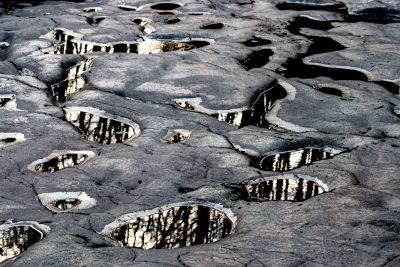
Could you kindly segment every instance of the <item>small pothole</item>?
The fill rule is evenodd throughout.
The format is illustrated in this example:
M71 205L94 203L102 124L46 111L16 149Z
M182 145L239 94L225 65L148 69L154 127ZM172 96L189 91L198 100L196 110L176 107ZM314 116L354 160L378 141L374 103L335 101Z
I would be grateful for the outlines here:
M178 40L171 40L167 39L146 39L142 42L138 42L137 47L138 54L153 54L171 51L186 51L199 48L210 45L212 40L207 40L199 38L193 38L183 39L182 41Z
M202 29L221 29L225 26L224 25L223 23L208 23L210 24L205 24L200 27Z
M101 233L111 237L118 241L122 246L146 249L152 249L175 248L190 246L215 242L230 235L234 232L236 222L236 218L230 209L225 208L221 205L207 202L191 202L177 203L157 208L152 210L142 211L121 216L115 221L104 228Z
M21 133L0 133L0 148L2 148L24 141L25 139L24 135Z
M13 94L0 94L0 108L16 108L16 96Z
M38 195L39 200L45 207L54 212L59 213L66 212L70 212L76 210L80 210L87 209L91 208L96 205L96 200L88 196L86 192L54 192L52 193L43 193Z
M57 151L53 152L50 156L38 160L31 163L27 168L35 172L39 172L50 173L60 171L67 168L77 167L85 163L90 158L94 157L95 153L91 151L71 151L66 150L62 151Z
M251 180L244 183L244 188L245 188L243 196L245 200L256 201L288 201L299 202L307 200L318 195L329 191L328 186L322 182L315 178L303 175L286 175L278 177L267 177Z
M343 92L339 89L331 87L317 87L316 89L321 92L327 94L331 95L338 96L342 97L343 96Z
M189 138L191 134L191 131L186 130L182 129L172 129L174 130L169 130L166 136L164 136L162 140L163 142L171 144L176 143L182 143L186 142Z
M0 226L0 263L19 255L32 245L37 242L44 238L45 234L51 229L47 226L41 225L35 222L22 221L17 223L6 223Z
M117 7L122 10L127 11L136 11L137 9L137 7L128 5L126 5L120 4L122 5L118 5Z
M245 46L252 47L267 45L273 43L269 40L258 37L254 37L254 38L247 40L244 42L243 43Z
M338 154L342 153L343 150L336 149L328 147L319 148L315 147L305 147L305 148L277 153L271 153L263 156L258 159L258 164L259 168L267 171L271 171L280 172L292 170L303 166L311 164L317 161L331 158Z
M106 16L92 16L94 17L89 17L87 18L87 22L91 25L95 24L99 24L102 21L108 17Z
M164 23L169 24L175 24L180 22L181 20L180 18L176 17L170 17L172 18L168 18L164 20Z
M250 70L256 68L260 68L267 64L268 63L270 58L274 53L271 49L261 49L251 53L247 58L239 62L243 65L242 66L247 70Z
M64 110L66 120L76 126L82 134L84 138L90 141L94 141L99 143L108 144L121 143L126 142L136 137L140 134L140 126L128 119L119 116L113 115L97 109L89 107L66 107Z
M158 3L151 6L152 9L159 10L173 10L181 7L182 6L181 4L166 2L161 2L163 3Z

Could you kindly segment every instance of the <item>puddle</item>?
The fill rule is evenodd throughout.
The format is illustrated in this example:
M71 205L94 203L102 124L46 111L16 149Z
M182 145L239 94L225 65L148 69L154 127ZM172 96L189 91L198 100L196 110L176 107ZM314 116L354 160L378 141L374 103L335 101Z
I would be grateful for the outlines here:
M115 221L104 228L101 233L111 237L119 241L122 246L146 249L152 249L175 248L190 246L215 242L230 235L234 232L236 222L236 218L230 209L225 208L218 204L203 202L191 202L177 203L157 208L152 210L142 211L121 216Z
M117 6L117 7L122 10L127 11L136 11L137 9L137 7L128 5L121 5L123 4Z
M23 221L16 223L5 223L2 225L0 225L0 263L15 257L19 255L35 243L43 239L45 235L51 229L47 226L41 225L35 222Z
M160 10L173 10L181 7L183 5L175 3L164 2L162 3L158 3L151 6L151 9Z
M274 154L268 154L261 157L258 161L258 167L263 170L270 171L280 172L292 170L303 166L312 164L312 163L317 161L331 158L338 154L342 153L344 151L328 147L320 148L309 147L299 149L282 152Z
M285 1L282 3L277 4L276 7L281 10L295 10L299 11L304 10L315 10L334 11L339 11L342 9L346 10L346 5L343 3L334 1L334 2L330 1L326 2L326 1L317 0L315 1Z
M340 96L340 97L344 96L343 92L339 89L331 87L315 87L315 89L323 93L336 96Z
M270 124L266 118L269 112L273 107L273 105L277 100L285 98L287 95L287 91L279 83L275 83L273 86L267 89L258 95L252 102L251 108L249 110L237 112L230 113L226 113L222 112L217 114L211 115L221 121L223 121L236 126L243 127L252 125L257 127L270 128Z
M92 16L94 17L89 17L87 18L87 22L91 25L98 24L102 21L108 17L106 16Z
M248 71L254 68L260 68L267 64L269 62L269 58L275 53L270 49L262 49L255 51L249 55L245 60L240 61L241 65Z
M12 94L0 94L0 108L2 108L15 109L17 105L16 104L16 95Z
M171 17L173 18L168 18L164 20L164 23L169 24L175 24L181 21L182 20L177 17Z
M64 150L62 151L55 151L49 156L39 160L35 161L28 166L28 169L35 172L51 173L63 170L63 169L76 167L81 165L85 163L89 159L95 156L95 153L91 151L72 151Z
M64 110L66 120L78 128L82 135L87 140L105 144L113 144L126 142L136 137L140 134L140 130L139 125L128 119L119 116L113 115L97 109L89 107L66 107Z
M305 15L302 15L295 18L294 19L290 24L287 29L292 33L294 34L301 35L300 30L302 28L307 28L326 31L331 29L334 28L331 22L329 21L321 21Z
M86 80L83 75L85 72L89 71L93 63L94 58L90 58L77 65L67 70L67 78L59 83L55 84L51 86L51 93L59 103L63 103L67 101L69 97L82 89L86 84Z
M265 45L268 45L272 43L270 40L265 39L258 37L254 37L254 38L244 41L243 44L248 47L253 47Z
M168 131L167 135L163 137L162 141L166 143L172 144L175 143L182 143L186 142L189 138L192 132L187 130L181 129L174 129L172 130L168 130Z
M206 24L201 26L200 29L221 29L225 26L224 25L223 23L209 23L211 24Z
M38 195L39 200L45 207L54 212L59 213L66 212L70 212L76 210L80 210L92 208L96 205L96 200L88 196L86 192L55 192L51 193L43 193Z
M52 53L57 54L82 54L98 52L113 53L136 53L136 42L130 42L126 41L124 42L110 43L106 43L102 44L93 42L80 40L81 36L78 34L72 35L61 29L57 29L53 31L55 38L58 42Z
M159 39L146 38L144 41L138 42L137 47L138 54L153 54L171 51L186 51L199 48L210 45L213 40L207 40L199 38L183 38L182 41L177 40Z
M385 8L367 8L354 13L354 14L350 15L349 19L353 22L363 21L367 22L384 24L400 22L400 11L395 9Z
M0 133L0 148L3 148L20 142L25 141L25 138L23 134L21 133Z
M318 195L329 191L328 187L318 179L302 175L285 175L287 176L275 177L268 177L251 180L244 184L245 190L245 194L244 196L245 200L254 201L288 201L299 202L307 200Z

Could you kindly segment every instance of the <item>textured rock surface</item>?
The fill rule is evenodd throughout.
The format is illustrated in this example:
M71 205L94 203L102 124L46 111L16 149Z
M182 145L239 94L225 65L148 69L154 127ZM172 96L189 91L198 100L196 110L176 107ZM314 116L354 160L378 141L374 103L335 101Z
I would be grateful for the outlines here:
M293 0L145 1L141 0L45 1L9 1L1 3L0 30L0 208L1 227L0 261L7 266L347 266L400 266L400 260L400 88L400 5L396 0L364 0ZM8 229L11 220L28 229L27 222L47 230L19 244ZM14 242L22 246L21 254L13 258L6 251Z

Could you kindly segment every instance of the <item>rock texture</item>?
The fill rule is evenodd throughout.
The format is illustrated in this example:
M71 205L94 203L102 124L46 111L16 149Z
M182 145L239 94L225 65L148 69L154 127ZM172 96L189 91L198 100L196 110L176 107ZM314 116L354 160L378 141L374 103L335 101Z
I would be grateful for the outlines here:
M146 1L142 0L44 1L9 1L0 4L0 219L0 264L6 266L370 266L400 266L400 260L400 52L400 4L394 0L292 0Z

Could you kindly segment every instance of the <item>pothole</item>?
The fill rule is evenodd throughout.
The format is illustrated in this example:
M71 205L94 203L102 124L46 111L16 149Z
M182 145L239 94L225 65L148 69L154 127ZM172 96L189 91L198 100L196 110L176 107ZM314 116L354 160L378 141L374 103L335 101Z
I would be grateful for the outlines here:
M172 51L186 51L199 48L210 45L213 40L200 38L190 38L174 39L170 39L167 35L164 39L163 36L156 36L154 37L150 37L145 39L144 41L138 42L137 47L138 54L152 54L165 52Z
M74 66L67 70L67 78L59 83L52 85L51 88L52 94L59 103L65 103L69 97L82 89L86 84L86 80L83 75L85 72L89 71L93 63L94 58L88 58L79 64Z
M245 200L254 201L288 201L299 202L307 200L318 195L329 191L328 186L319 180L310 176L289 174L289 175L274 177L267 177L250 180L244 183L244 194L243 196Z
M343 92L340 89L331 87L323 86L316 86L315 89L323 93L336 96L340 96L340 97L344 96Z
M50 231L49 227L45 225L39 224L36 222L24 221L20 221L22 222L12 223L8 222L0 225L0 263L17 256L23 252L29 247L35 243L43 239L46 233Z
M161 2L163 3L158 3L151 6L151 9L160 10L173 10L181 7L182 5L180 4L168 2Z
M200 29L221 29L225 26L224 25L223 23L207 23L209 24L205 24L200 27Z
M102 21L108 17L106 16L92 16L94 17L89 17L87 18L87 22L91 25L95 24L99 24Z
M16 95L12 94L0 94L0 108L15 109L17 107L16 102Z
M274 104L277 100L285 98L287 96L287 92L284 87L277 82L272 86L260 93L252 102L251 108L249 110L237 112L229 113L222 112L212 115L218 119L218 120L223 121L236 126L243 127L251 125L266 128L270 128L270 124L266 117L269 112L273 107Z
M260 68L267 64L268 63L270 58L274 53L271 49L261 49L256 51L255 51L249 55L245 60L240 61L241 65L247 70L250 70L254 68Z
M169 130L166 136L164 136L162 140L163 142L171 144L176 143L182 143L186 142L189 138L192 132L184 129L172 129L174 130Z
M288 151L277 153L270 153L265 155L258 159L258 167L263 170L270 171L280 172L292 170L303 166L312 164L312 163L317 161L331 158L345 151L329 147L324 147L320 148L316 147L306 147L304 148Z
M23 134L21 133L0 133L0 148L3 148L20 142L25 141L25 138Z
M55 192L51 193L43 193L38 195L40 202L47 208L52 211L57 213L70 212L76 210L90 209L96 205L96 200L88 196L86 192Z
M172 18L168 18L164 20L164 23L169 24L175 24L180 22L181 20L180 18L176 17L170 17Z
M331 22L329 21L324 21L315 19L309 16L304 15L300 15L300 16L294 18L294 19L290 24L288 27L289 31L294 34L301 35L300 30L302 28L308 28L327 31L333 28L334 28Z
M197 202L193 201L189 202L176 203L151 210L141 211L124 215L118 218L107 226L100 232L118 241L122 246L146 249L152 249L175 248L190 246L215 242L230 235L234 232L236 223L236 218L230 209L224 208L222 205L208 202Z
M137 7L129 5L119 4L121 5L116 6L120 9L126 11L136 11L137 9Z
M85 139L96 142L105 144L124 143L140 135L140 126L129 119L107 113L101 110L89 107L64 107L65 119L79 129Z
M82 11L88 13L93 12L97 12L102 10L104 8L100 7L86 7L85 9L84 7Z
M58 42L52 53L57 54L84 54L97 52L112 53L136 53L137 49L136 46L136 42L128 42L130 41L107 43L98 43L87 41L81 40L82 35L61 29L55 29L53 32L55 38Z
M91 151L77 151L64 150L60 151L55 151L48 156L42 159L37 160L31 163L27 168L35 172L51 173L63 170L63 169L75 167L79 166L85 163L86 161L95 156L95 153Z
M345 4L338 1L323 1L319 0L315 1L293 0L288 0L290 1L285 1L276 5L277 8L283 10L299 10L297 11L306 10L317 10L334 11L338 11L341 9L346 10L346 6Z
M254 47L266 45L273 43L269 40L265 39L255 36L254 38L247 40L244 42L243 43L245 46L250 47Z

